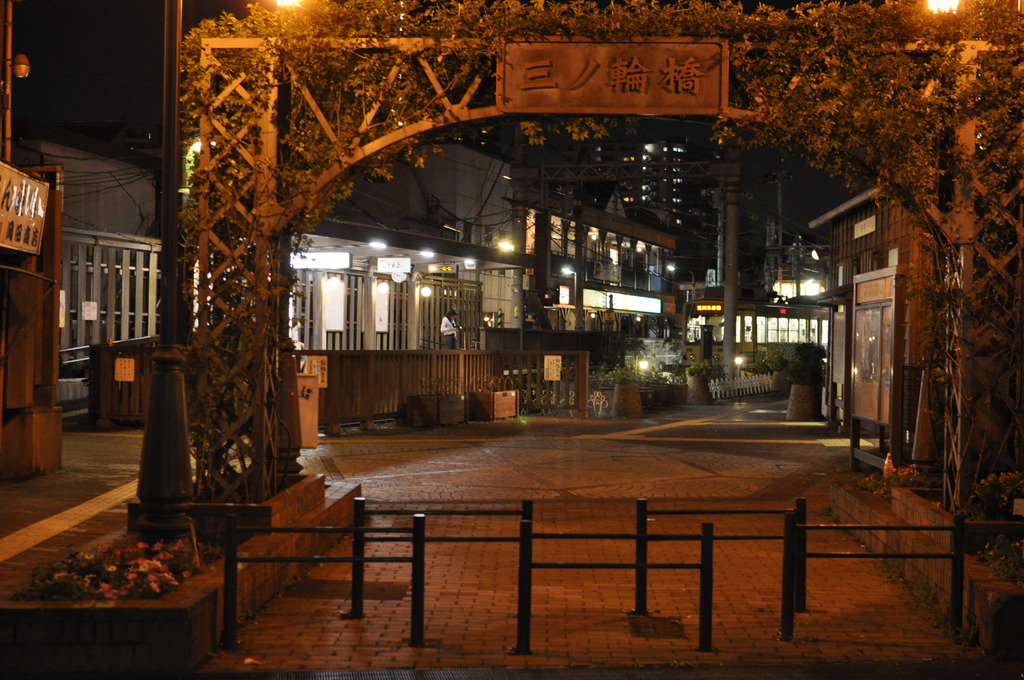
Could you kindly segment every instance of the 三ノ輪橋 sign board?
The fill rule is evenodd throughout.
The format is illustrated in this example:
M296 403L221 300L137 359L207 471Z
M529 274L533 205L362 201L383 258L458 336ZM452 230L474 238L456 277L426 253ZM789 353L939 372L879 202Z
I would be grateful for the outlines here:
M509 42L504 45L497 71L497 107L505 113L542 113L632 115L649 114L672 115L716 115L728 105L728 49L725 41L717 39L673 38L602 42L553 38L549 40Z

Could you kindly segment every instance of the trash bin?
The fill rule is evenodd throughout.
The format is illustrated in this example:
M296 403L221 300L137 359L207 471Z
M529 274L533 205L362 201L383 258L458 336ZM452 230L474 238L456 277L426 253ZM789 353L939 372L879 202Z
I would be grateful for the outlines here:
M296 395L298 403L300 448L315 449L318 445L318 416L319 378L318 374L309 374L301 373L296 375L297 383Z

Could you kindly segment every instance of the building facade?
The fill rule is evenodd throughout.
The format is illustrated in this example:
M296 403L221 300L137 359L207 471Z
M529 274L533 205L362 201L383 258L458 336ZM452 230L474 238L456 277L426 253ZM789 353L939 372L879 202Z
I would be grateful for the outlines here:
M829 374L827 378L825 411L830 422L851 436L851 461L881 467L887 453L897 464L915 461L923 464L934 461L934 453L927 444L931 437L915 437L927 403L927 383L923 379L922 353L919 344L922 315L913 293L914 262L921 262L921 253L904 209L878 201L874 190L863 193L810 222L811 229L831 228L830 269L826 297L832 307L832 333L829 348Z

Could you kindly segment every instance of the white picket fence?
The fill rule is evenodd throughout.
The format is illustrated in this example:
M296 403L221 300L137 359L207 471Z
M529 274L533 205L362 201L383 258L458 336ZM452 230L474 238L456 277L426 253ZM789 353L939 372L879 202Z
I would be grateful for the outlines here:
M721 399L769 393L773 390L773 379L771 375L752 375L733 378L713 379L708 382L713 399Z

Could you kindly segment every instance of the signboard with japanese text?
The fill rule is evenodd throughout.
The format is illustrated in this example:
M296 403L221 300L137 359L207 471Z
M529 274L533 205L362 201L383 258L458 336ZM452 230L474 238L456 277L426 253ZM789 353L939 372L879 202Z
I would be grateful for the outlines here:
M0 162L0 247L37 255L41 250L48 193L48 185Z
M498 69L497 107L507 113L622 114L716 115L728 105L728 63L727 46L724 40L687 38L641 39L618 42L594 42L553 38L545 41L507 42Z
M561 380L562 366L562 357L558 355L544 355L544 381L557 381Z
M325 355L306 355L307 362L305 368L305 372L309 374L315 374L318 378L318 385L321 389L325 389L329 386L328 381L328 357Z
M135 359L132 357L116 357L114 367L114 380L118 382L135 382Z

